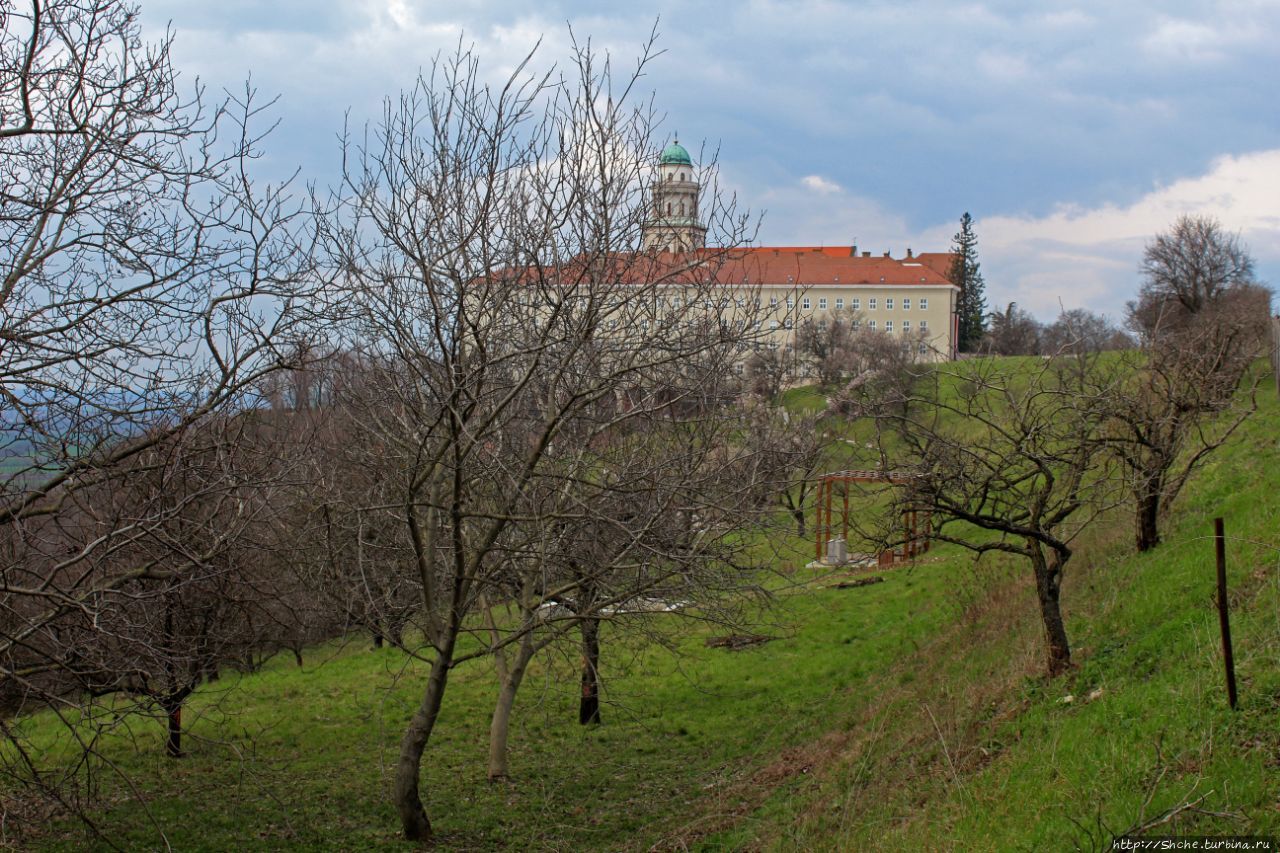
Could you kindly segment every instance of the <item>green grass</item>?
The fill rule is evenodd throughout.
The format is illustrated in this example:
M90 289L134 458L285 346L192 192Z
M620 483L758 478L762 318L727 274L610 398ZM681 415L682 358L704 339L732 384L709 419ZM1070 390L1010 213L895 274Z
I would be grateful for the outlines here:
M860 719L861 733L810 779L778 790L733 828L706 841L707 848L1013 850L1100 849L1116 834L1173 813L1154 832L1192 834L1277 834L1280 826L1280 508L1270 491L1280 479L1280 405L1270 395L1239 437L1198 475L1172 516L1162 546L1142 556L1131 554L1129 516L1119 512L1089 533L1069 569L1063 595L1078 669L1050 684L1037 677L1040 631L1026 583L1001 584L1001 578L1019 578L1017 563L992 563L980 573L995 596L945 627L933 648L903 659L902 667L917 670L918 689L886 691L881 710L866 709ZM1212 517L1226 518L1233 635L1242 702L1235 713L1227 708L1213 589Z
M790 388L780 395L779 403L790 411L798 413L818 413L827 410L827 392L817 385L807 385Z
M424 762L428 807L438 831L449 846L572 849L653 843L699 818L693 804L823 727L832 703L893 660L903 645L920 644L948 615L937 603L949 580L941 564L897 571L884 584L855 590L829 590L827 579L799 570L757 629L777 639L738 653L705 647L706 628L676 639L679 654L605 638L606 724L596 729L576 725L576 662L548 656L531 672L521 693L512 741L513 785L484 782L487 723L496 689L484 664L460 670L451 681L441 720ZM121 741L107 750L146 792L142 799L106 779L103 794L115 801L103 827L127 846L154 844L156 821L178 849L226 849L248 838L269 845L396 847L402 845L388 800L389 777L401 731L420 689L422 672L391 650L373 651L354 645L314 650L302 671L281 656L259 674L216 684L194 703L188 757L176 762L161 757L161 726L151 722L133 726L134 750ZM78 847L86 839L63 826L61 845Z
M1093 849L1121 830L1205 796L1158 828L1162 833L1280 833L1280 503L1272 495L1280 476L1280 407L1268 396L1262 410L1189 486L1156 552L1130 555L1129 518L1119 513L1088 533L1068 569L1063 598L1078 668L1057 681L1045 682L1040 631L1026 569L1013 559L973 560L955 548L937 548L918 564L882 573L885 583L842 591L804 568L792 573L755 629L775 639L738 653L704 646L714 629L671 622L663 631L678 653L609 632L604 639L605 725L588 729L576 725L576 653L571 647L537 660L519 697L511 741L512 784L491 785L484 780L488 720L497 686L483 660L455 672L424 765L425 799L443 848L538 850L688 848L701 849ZM187 758L164 759L160 723L142 719L107 740L104 751L134 781L135 790L103 774L101 828L124 848L154 848L159 826L177 850L244 848L403 849L388 790L399 737L422 688L422 671L397 652L356 643L312 649L302 670L280 656L257 675L222 679L193 700ZM1242 707L1225 708L1212 588L1211 518L1221 514L1228 524L1232 612ZM81 848L88 839L73 821L61 819L26 836L29 846ZM803 565L812 543L793 538L780 542L779 564ZM35 719L35 735L47 745L55 729Z

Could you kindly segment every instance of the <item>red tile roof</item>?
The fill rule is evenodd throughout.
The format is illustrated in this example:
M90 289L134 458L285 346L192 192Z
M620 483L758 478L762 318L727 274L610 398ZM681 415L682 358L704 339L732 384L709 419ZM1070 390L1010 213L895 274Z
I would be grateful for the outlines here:
M929 253L907 258L857 255L854 247L776 247L706 248L684 253L631 254L625 253L539 270L528 268L521 271L520 276L529 280L556 278L562 283L590 280L614 280L626 283L647 282L738 285L774 285L810 287L852 285L936 286L950 284L944 273L950 266L950 253Z
M899 258L857 255L855 247L840 247L750 247L728 251L715 279L726 284L771 284L812 286L862 284L906 285L949 285L944 271L950 266L950 254L934 253L915 257ZM698 253L715 253L715 249L704 249ZM674 261L682 256L669 256Z

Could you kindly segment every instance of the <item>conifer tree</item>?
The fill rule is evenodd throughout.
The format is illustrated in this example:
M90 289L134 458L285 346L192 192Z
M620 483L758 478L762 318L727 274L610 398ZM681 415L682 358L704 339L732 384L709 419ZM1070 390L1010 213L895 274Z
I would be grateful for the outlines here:
M959 352L972 352L976 350L986 331L986 308L984 294L985 285L977 257L977 238L973 231L971 215L966 211L960 219L961 229L953 238L952 251L954 258L948 278L961 289L957 310L958 318L958 337L957 344Z

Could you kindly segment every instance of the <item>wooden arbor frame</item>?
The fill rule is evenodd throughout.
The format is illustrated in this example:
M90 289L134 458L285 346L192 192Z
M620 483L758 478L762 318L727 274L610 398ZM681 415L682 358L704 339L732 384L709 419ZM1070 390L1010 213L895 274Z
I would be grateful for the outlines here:
M847 543L848 529L848 483L880 483L899 484L907 482L917 476L909 472L888 472L864 470L847 470L823 475L819 480L817 510L815 550L816 560L820 562L824 559L824 546L835 532L834 511L833 504L837 482L846 486L842 491L842 537ZM929 539L930 517L925 513L923 532L920 523L920 513L914 509L903 513L904 538L901 549L892 549L878 554L878 564L885 565L908 560L929 550Z

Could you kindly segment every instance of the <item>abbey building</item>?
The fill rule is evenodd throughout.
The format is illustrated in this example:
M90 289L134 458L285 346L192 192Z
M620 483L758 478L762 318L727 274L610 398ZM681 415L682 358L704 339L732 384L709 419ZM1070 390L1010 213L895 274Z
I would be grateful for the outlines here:
M741 299L744 293L767 309L766 345L784 349L794 346L795 330L807 320L820 322L842 312L856 324L897 336L923 360L950 360L956 355L958 287L946 278L953 258L948 252L914 253L909 249L900 257L860 250L855 246L749 246L731 250L716 266L716 280ZM689 152L675 140L661 153L657 178L651 190L650 212L642 239L643 248L673 255L705 253L706 229L699 217L700 188Z

